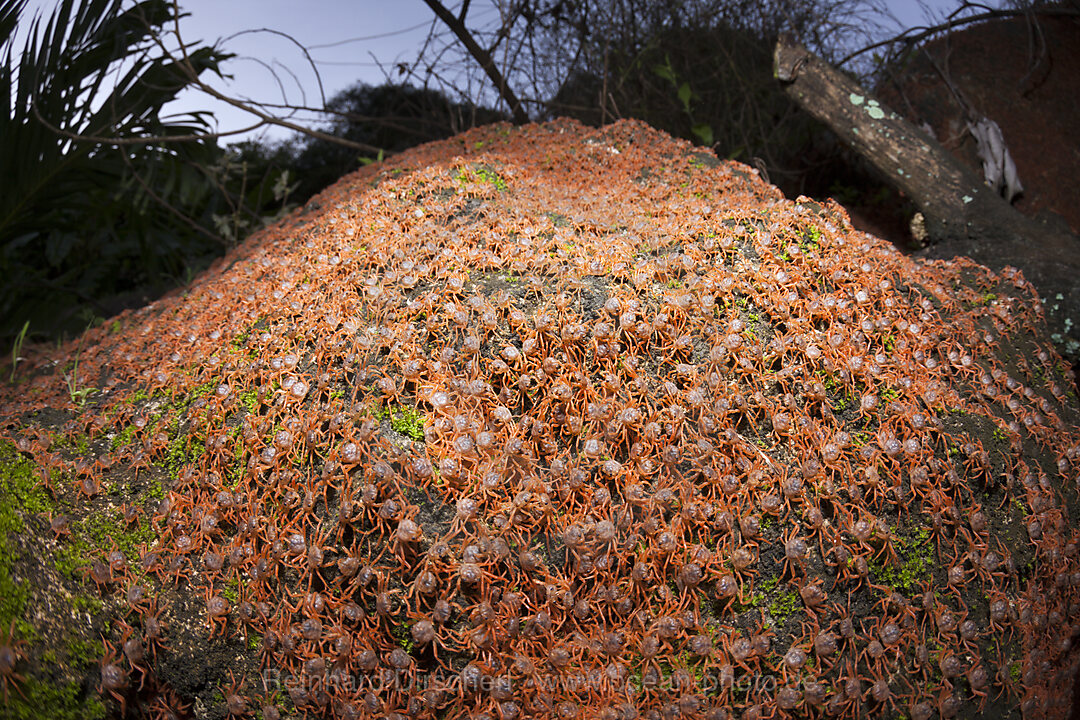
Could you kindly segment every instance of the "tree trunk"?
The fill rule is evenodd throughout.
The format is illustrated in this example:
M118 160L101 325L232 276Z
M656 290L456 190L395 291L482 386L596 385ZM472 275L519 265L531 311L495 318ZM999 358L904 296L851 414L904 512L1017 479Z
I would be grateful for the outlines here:
M959 162L934 140L874 98L852 80L806 50L794 38L785 34L779 39L774 56L774 73L792 99L873 165L887 181L910 198L926 218L927 231L935 244L924 254L930 257L947 257L963 254L995 270L1011 265L1020 269L1046 302L1048 324L1060 350L1075 360L1080 349L1080 292L1080 240L1068 230L1024 216L989 188L973 171Z

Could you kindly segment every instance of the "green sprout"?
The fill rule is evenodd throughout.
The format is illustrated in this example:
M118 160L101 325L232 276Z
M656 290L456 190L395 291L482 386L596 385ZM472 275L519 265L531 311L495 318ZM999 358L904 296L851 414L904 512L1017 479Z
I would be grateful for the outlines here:
M370 165L374 163L381 163L384 159L384 149L379 149L377 156L373 158L365 156L360 156L358 159L361 165L365 166Z
M89 395L97 391L91 387L78 388L78 369L81 350L76 353L72 369L69 373L65 373L65 379L68 389L71 401L81 407L85 406L88 394Z
M26 321L18 335L17 335L12 348L12 360L11 371L9 379L9 383L14 383L16 371L19 362L24 359L21 355L22 348L29 326L29 321Z
M508 188L503 178L490 168L481 165L472 168L472 173L478 180L493 185L499 192L505 192ZM458 173L457 178L459 182L466 183L471 181L469 169L465 168L461 168Z

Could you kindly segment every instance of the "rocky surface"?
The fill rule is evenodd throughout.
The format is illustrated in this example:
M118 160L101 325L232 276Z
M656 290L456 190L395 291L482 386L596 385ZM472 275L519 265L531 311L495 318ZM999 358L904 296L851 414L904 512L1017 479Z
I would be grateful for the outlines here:
M347 177L277 226L256 235L181 293L122 316L62 348L40 348L2 395L0 671L6 693L0 716L31 717L43 706L70 717L603 717L1065 717L1071 701L1080 610L1077 514L1080 447L1073 377L1049 344L1033 290L1018 273L996 275L970 262L912 262L883 241L855 231L839 206L789 201L750 171L629 121L598 130L557 122L518 128L492 126L422 147Z

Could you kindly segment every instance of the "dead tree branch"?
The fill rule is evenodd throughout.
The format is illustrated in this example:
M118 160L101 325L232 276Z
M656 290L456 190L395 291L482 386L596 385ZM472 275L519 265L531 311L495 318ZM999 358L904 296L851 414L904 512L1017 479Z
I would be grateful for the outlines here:
M468 4L463 7L460 16L456 18L439 0L425 0L426 3L437 16L451 30L482 68L494 85L499 95L511 110L513 122L520 125L530 121L521 102L496 65L490 53L479 45L475 38L463 24Z
M930 236L938 242L930 253L936 256L965 255L998 271L1007 265L1019 268L1045 298L1048 322L1063 352L1079 340L1068 318L1080 318L1080 296L1075 279L1080 276L1080 237L1020 214L970 169L954 158L940 144L874 98L858 84L806 50L790 35L781 35L774 52L774 73L788 95L878 170L886 181L904 193L925 215Z

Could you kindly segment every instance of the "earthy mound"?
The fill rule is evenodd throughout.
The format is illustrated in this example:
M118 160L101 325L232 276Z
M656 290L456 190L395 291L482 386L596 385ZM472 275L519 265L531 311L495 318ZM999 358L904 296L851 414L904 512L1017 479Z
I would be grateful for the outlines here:
M1063 717L1071 700L1080 604L1077 519L1080 442L1071 378L1047 342L1034 293L1017 274L1000 278L969 262L914 264L877 239L854 231L840 208L789 202L750 172L630 121L597 131L559 122L520 128L494 126L426 146L349 176L281 225L253 238L184 293L127 315L23 366L4 400L1 609L5 714L33 716L43 706L73 715L415 717L571 718L961 716Z

